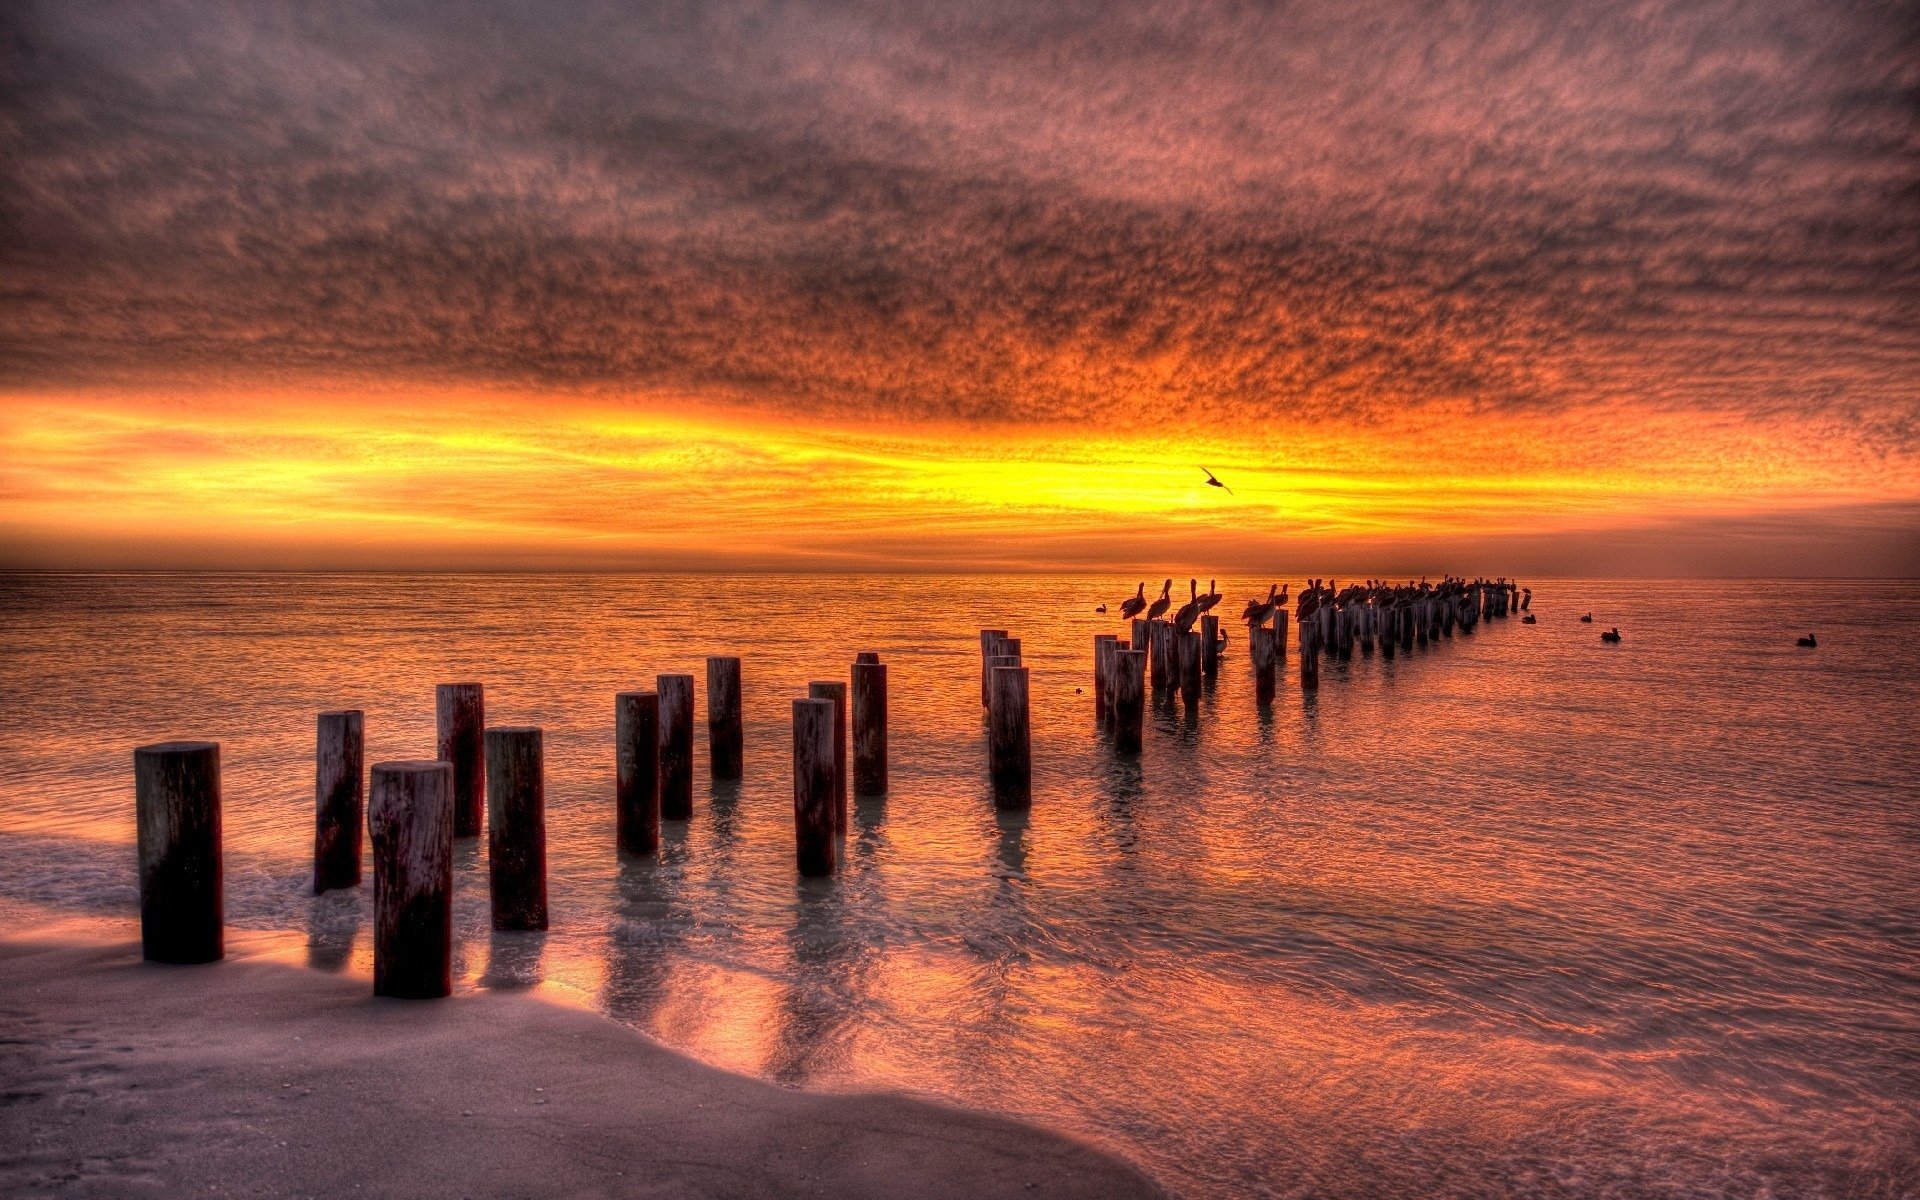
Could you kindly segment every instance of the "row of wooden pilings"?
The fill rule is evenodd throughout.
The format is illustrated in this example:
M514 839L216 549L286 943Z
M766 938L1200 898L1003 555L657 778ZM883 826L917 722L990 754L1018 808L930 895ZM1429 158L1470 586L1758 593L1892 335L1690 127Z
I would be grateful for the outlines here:
M453 850L455 839L487 833L492 927L533 932L548 928L543 730L530 726L485 726L483 685L453 682L436 687L437 759L381 762L364 772L364 714L359 710L323 711L317 720L313 889L316 894L360 883L363 824L371 842L374 880L374 989L377 996L441 997L451 993ZM225 953L220 751L218 743L183 741L141 746L134 753L143 957L165 963L210 963ZM813 681L806 697L791 701L796 868L805 876L831 875L839 868L839 841L849 826L849 794L882 794L888 787L887 668L872 651L859 654L846 681ZM692 817L694 676L662 673L651 691L620 692L614 699L616 837L620 850L643 857L658 852L660 821ZM710 770L713 780L740 780L744 767L740 658L724 656L707 659Z

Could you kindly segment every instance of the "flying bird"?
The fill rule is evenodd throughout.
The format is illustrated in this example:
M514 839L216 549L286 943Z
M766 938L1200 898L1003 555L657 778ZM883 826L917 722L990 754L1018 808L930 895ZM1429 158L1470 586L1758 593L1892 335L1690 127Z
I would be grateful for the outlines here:
M1214 474L1208 469L1203 464L1200 468L1207 477L1207 483L1211 486L1223 489L1230 495L1233 495L1232 490L1214 476Z

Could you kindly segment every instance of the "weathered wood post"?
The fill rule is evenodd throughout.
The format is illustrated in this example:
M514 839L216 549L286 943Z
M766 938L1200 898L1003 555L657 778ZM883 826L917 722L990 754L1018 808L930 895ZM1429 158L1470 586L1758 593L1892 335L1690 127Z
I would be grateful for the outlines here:
M657 853L660 815L658 762L659 710L657 693L649 691L618 692L615 699L616 731L616 817L617 839L620 849L635 856Z
M1273 619L1274 640L1273 649L1273 660L1276 667L1288 658L1289 615L1283 607L1276 607Z
M980 634L981 660L980 683L981 706L986 707L989 702L989 683L991 666L988 659L1002 652L998 649L1000 641L1008 636L1007 630L991 629L981 629Z
M453 773L454 832L456 837L477 836L482 830L485 807L484 784L484 685L477 683L455 683L436 686L436 703L438 734L438 758L452 765Z
M1100 634L1094 636L1094 699L1097 712L1105 713L1109 706L1110 677L1112 662L1112 654L1118 644L1117 635Z
M853 731L853 782L855 793L863 795L876 795L888 791L888 732L887 667L879 662L877 654L862 654L851 670L851 707Z
M450 995L452 934L453 765L442 760L381 762L372 767L369 810L374 876L374 991L379 997L430 998Z
M1402 611L1397 604L1384 608L1382 615L1382 636L1380 646L1384 660L1390 661L1395 658L1399 637L1399 627Z
M1248 633L1251 647L1252 667L1255 682L1256 704L1261 707L1271 706L1274 696L1275 667L1274 646L1275 631L1265 626L1256 624L1250 626Z
M1029 672L1025 666L996 667L991 684L989 755L996 807L1006 809L1025 809L1031 804L1031 763L1029 717Z
M735 656L712 656L707 659L707 701L710 753L710 777L715 780L739 780L743 772L743 746L741 660Z
M1170 623L1162 621L1151 621L1149 625L1150 657L1149 668L1151 686L1156 693L1164 690L1170 686L1175 676L1174 649L1175 645L1174 630Z
M1136 752L1141 748L1144 710L1146 703L1146 669L1147 651L1140 649L1117 649L1114 654L1114 668L1111 678L1113 705L1113 730L1116 750Z
M360 709L321 712L317 718L315 799L316 803L313 890L316 896L332 889L358 886L364 823L364 720Z
M848 684L837 681L814 681L809 684L809 697L818 700L829 700L834 706L834 798L835 830L836 834L845 834L849 826L848 801L847 709Z
M489 834L489 874L493 929L513 931L543 930L548 927L542 731L536 727L495 727L485 731Z
M835 719L833 702L821 699L797 699L793 701L793 777L797 867L802 876L832 875L836 867L833 730Z
M1302 690L1317 690L1319 657L1321 648L1318 622L1308 621L1301 624L1301 648L1299 677Z
M857 653L855 661L856 665L878 665L881 661L878 653L873 651L862 651Z
M1138 651L1148 651L1150 647L1151 629L1151 622L1143 618L1133 618L1131 622L1128 648Z
M694 680L691 674L660 674L656 678L659 714L658 745L659 795L661 818L668 820L686 820L692 817L693 732Z
M1198 631L1175 632L1176 646L1176 662L1178 670L1178 684L1186 707L1191 709L1198 706L1201 696L1203 671L1202 667L1203 649L1201 644L1202 636Z
M177 741L138 747L134 753L140 903L143 957L151 962L186 964L213 962L223 957L223 863L219 745L211 742Z
M1217 675L1219 664L1219 634L1220 620L1217 615L1207 614L1200 617L1200 632L1202 651L1201 663L1203 674L1210 679Z

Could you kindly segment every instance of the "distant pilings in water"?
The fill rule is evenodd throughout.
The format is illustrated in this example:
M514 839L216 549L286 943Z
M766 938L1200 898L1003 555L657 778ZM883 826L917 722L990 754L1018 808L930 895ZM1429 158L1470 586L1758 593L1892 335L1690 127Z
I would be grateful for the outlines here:
M352 888L359 884L364 820L364 716L360 710L321 711L316 722L315 781L315 827L313 891L316 896L334 888Z
M224 957L224 910L220 745L212 742L174 741L138 747L134 754L140 904L143 957L149 961L178 964L207 963Z
M372 768L369 811L374 870L374 994L402 998L434 998L451 994L453 802L453 767L442 760L383 762Z

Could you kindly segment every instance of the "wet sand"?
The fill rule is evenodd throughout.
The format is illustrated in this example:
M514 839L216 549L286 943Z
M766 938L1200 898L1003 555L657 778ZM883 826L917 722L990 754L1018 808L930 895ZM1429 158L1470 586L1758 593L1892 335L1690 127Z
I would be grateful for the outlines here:
M896 1096L801 1093L704 1066L612 1021L531 996L484 991L426 1003L373 999L367 982L265 960L263 943L229 933L229 961L206 967L144 965L133 942L0 941L0 1193L11 1197L184 1195L661 1197L692 1196L1161 1196L1137 1169L1086 1144L1008 1120Z

